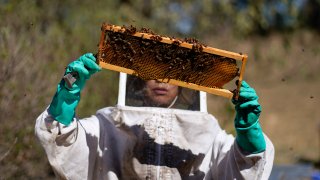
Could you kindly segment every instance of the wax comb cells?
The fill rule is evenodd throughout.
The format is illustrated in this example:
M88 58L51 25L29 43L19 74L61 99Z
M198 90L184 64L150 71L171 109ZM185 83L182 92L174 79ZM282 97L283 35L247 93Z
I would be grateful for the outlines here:
M206 88L222 89L224 85L240 75L240 71L236 61L246 59L246 56L226 51L208 47L200 43L195 39L190 38L183 40L157 35L148 29L144 28L138 31L133 26L127 27L121 27L107 24L103 24L102 29L102 33L99 46L98 61L103 64L106 63L120 68L116 71L118 71L136 75L145 80L149 80L154 79L166 81L181 82L175 85L182 85L185 87L191 84L190 88L195 89L196 85L202 88L196 90L202 90Z

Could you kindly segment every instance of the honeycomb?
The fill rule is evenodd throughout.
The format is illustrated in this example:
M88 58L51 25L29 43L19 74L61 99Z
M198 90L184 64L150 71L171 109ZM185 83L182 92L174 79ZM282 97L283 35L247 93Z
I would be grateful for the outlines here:
M239 69L235 59L203 51L208 47L202 44L197 40L191 38L182 40L175 38L157 35L150 30L143 27L139 32L134 26L126 27L121 27L120 30L115 30L108 25L105 24L102 26L103 36L99 46L98 61L133 70L133 74L145 80L162 80L166 79L170 81L172 79L211 88L222 88L225 84L229 82L239 75ZM181 44L190 44L189 48L181 45ZM164 37L166 40L165 44L163 41ZM135 35L140 32L139 36Z

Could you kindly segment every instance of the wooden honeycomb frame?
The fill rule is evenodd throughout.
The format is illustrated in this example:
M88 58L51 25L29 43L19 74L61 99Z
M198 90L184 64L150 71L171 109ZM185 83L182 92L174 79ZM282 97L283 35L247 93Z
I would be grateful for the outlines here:
M159 81L166 82L175 85L192 89L202 91L231 99L233 97L237 98L242 79L243 79L244 72L247 59L247 54L241 54L228 51L206 46L203 46L202 52L204 52L221 56L234 59L234 60L241 61L241 64L239 70L238 79L239 83L233 92L229 90L221 88L213 88L199 85L195 84L174 79L159 79ZM126 68L107 63L103 61L103 55L102 51L105 45L106 41L106 37L108 32L114 32L125 33L126 29L125 27L116 26L104 23L101 28L101 33L99 45L99 50L97 56L99 66L103 68L119 72L127 73L128 74L135 75L135 71L131 69ZM179 41L179 46L185 48L192 49L194 44L167 37L161 36L161 40L158 41L166 44L172 44L177 41ZM155 35L153 34L141 32L135 32L129 35L144 39L153 40Z

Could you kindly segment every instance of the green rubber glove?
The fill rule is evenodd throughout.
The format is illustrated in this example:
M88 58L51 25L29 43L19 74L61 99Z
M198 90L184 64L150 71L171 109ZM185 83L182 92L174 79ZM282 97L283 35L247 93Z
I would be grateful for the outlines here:
M236 140L239 146L244 150L251 153L258 153L264 151L266 147L266 145L262 130L259 123L259 118L261 111L261 107L258 101L258 97L254 89L249 86L245 81L242 81L238 100L232 100L235 106L236 112L235 122L235 126L237 134Z
M63 124L68 126L72 121L75 115L75 110L80 100L80 93L84 86L86 82L91 76L93 74L101 70L100 66L96 64L96 60L92 53L88 53L83 55L79 58L68 65L65 72L65 75L71 73L77 72L77 79L70 89L62 78L60 83L58 84L57 91L54 96L49 108L49 112L54 118L54 119Z

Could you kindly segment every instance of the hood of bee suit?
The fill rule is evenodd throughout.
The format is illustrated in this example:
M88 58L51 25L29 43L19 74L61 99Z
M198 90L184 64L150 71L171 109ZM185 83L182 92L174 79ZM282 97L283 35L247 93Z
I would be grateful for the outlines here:
M158 107L154 105L151 106L146 103L145 89L146 85L145 81L136 76L130 75L124 73L120 73L119 89L118 100L118 105L125 106L140 107ZM163 108L168 108L185 110L196 111L207 112L206 97L206 93L197 91L182 87L178 87L178 95L173 99L171 103Z

